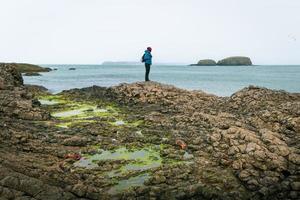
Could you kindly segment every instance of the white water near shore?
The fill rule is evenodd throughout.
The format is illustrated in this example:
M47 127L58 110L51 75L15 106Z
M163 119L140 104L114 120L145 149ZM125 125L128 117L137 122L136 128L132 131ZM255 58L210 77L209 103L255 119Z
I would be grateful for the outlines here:
M221 96L229 96L244 87L251 85L266 87L272 89L285 90L289 92L300 92L300 66L277 65L259 66L193 66L171 65L153 65L151 69L150 79L158 82L175 85L176 87L192 90L200 90ZM44 86L54 93L69 89L88 87L93 85L104 86L113 86L122 83L130 83L144 80L144 66L140 65L40 65L46 67L57 68L57 70L46 73L41 73L43 76L24 77L25 84L32 84ZM76 70L69 70L69 68L76 68Z

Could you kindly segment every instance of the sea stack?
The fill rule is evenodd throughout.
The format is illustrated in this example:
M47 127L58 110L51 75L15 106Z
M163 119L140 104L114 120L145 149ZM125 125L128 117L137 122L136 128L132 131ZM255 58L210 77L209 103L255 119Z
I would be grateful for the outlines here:
M238 56L234 56L236 57L230 57L223 59L219 61L218 61L217 65L224 66L251 66L252 64L252 62L250 58L248 57Z
M197 66L216 66L217 65L216 61L215 61L211 59L205 59L198 61L198 63L194 65Z

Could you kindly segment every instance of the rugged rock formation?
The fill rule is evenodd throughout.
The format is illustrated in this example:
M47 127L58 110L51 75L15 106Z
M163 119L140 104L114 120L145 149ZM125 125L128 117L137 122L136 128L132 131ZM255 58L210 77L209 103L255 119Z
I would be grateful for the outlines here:
M250 58L246 57L240 57L236 56L238 57L229 57L222 60L218 61L217 65L226 66L237 66L244 65L249 66L247 65L252 65L252 62Z
M182 90L173 86L150 82L143 83L125 84L108 88L94 86L88 88L65 91L61 94L48 97L48 102L57 104L44 105L42 108L56 114L65 110L65 115L55 115L60 117L52 118L45 122L21 120L5 112L0 112L0 185L0 196L7 199L130 199L297 199L300 195L300 183L299 179L300 161L300 94L277 91L251 86L238 91L230 97L219 97L202 92ZM142 165L141 161L107 159L93 162L94 167L79 167L75 164L80 158L83 163L87 162L88 158L105 150L115 150L121 147L133 148L132 150L150 145L157 152L161 160L156 167L122 173L127 163L132 168ZM20 75L11 67L1 68L0 76L5 89L0 90L0 96L10 96L8 87L25 91ZM122 186L132 184L131 177L134 183L140 182L139 186L115 192ZM116 125L116 120L124 120L123 125ZM185 147L179 146L177 140L188 145ZM7 106L0 97L1 108ZM18 97L14 101L24 101L23 97ZM105 113L88 114L98 110ZM149 177L145 182L140 180L144 177ZM65 116L67 112L75 117ZM77 105L79 114L74 112ZM34 87L30 87L32 92L36 91ZM82 111L83 107L88 105L87 109ZM28 107L30 113L34 108ZM61 122L65 126L58 126ZM90 156L82 159L86 155Z
M9 64L0 64L0 89L4 90L5 89L11 89L15 87L19 87L23 85L23 79L21 75L16 69L15 67Z
M213 161L234 171L236 175L257 198L268 197L272 196L277 199L294 198L299 195L299 183L300 157L299 153L300 145L300 94L295 94L251 86L236 93L229 98L221 98L199 92L191 92L156 83L139 83L135 84L125 84L104 90L96 87L80 91L85 93L92 94L99 98L108 97L126 105L143 105L152 111L145 115L145 120L171 132L173 137L183 139L193 151L195 157L200 159L204 152L212 156Z
M27 91L27 90L23 85L23 80L21 74L17 70L14 65L10 64L0 64L0 114L2 115L14 117L31 120L43 120L49 118L49 114L45 111L42 110L35 104L36 100L34 100L33 95Z

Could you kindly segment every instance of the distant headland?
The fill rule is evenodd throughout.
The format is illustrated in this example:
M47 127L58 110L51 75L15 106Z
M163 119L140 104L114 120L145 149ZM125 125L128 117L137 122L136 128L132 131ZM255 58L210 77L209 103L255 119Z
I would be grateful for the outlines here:
M10 65L14 66L19 73L35 73L44 72L48 72L52 70L51 68L45 68L37 65L25 63L10 63Z

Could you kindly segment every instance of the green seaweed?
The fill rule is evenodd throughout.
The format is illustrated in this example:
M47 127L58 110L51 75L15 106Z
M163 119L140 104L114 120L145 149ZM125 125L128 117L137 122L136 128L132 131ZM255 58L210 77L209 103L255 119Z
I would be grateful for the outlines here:
M91 102L77 101L71 100L62 95L46 95L38 97L43 106L47 106L47 108L50 112L52 116L62 122L56 123L56 127L68 128L74 125L85 123L92 123L96 122L95 118L104 118L116 116L118 115L118 108L112 105L104 105L100 109L95 102Z
M79 161L74 164L74 166L79 167L89 168L90 169L98 167L95 163L96 161L115 160L122 160L131 161L126 164L122 166L117 170L121 172L120 174L125 174L129 171L142 171L158 167L162 164L162 159L160 156L159 152L149 147L147 147L140 149L129 150L125 147L121 147L113 151L104 151L100 154L96 154L89 157L85 156ZM117 171L111 171L109 174L110 178L118 175Z

